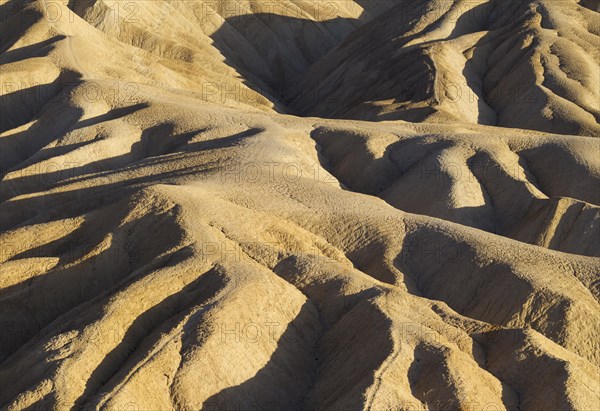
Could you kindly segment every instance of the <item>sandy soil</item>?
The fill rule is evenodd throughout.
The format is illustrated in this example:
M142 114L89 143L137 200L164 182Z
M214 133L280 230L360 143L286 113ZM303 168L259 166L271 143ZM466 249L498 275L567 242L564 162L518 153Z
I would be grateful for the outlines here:
M600 281L600 4L597 0L433 1L196 0L192 1L0 0L1 36L0 187L0 408L8 410L89 410L600 410Z

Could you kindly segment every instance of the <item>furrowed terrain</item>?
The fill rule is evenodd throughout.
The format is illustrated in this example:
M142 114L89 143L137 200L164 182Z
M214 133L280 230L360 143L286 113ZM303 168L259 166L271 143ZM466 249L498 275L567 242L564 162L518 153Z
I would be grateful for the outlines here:
M505 410L600 410L600 125L600 3L594 0L434 1L183 0L179 1L1 0L0 195L0 408L8 410Z

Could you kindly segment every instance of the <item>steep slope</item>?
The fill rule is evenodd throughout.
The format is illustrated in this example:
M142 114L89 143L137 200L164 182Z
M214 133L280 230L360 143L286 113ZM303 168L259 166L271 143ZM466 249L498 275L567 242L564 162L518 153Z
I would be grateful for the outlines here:
M465 0L447 1L420 0L416 1L400 1L390 12L359 30L335 50L302 75L299 85L302 95L293 97L291 105L304 114L323 117L445 122L452 121L521 128L566 134L600 136L600 67L599 14L579 4L576 0L546 1L469 1Z
M191 64L188 70L194 73L207 67L219 72L229 72L223 68L223 62L235 69L241 76L244 83L276 103L280 97L295 89L292 81L358 27L393 5L388 1L371 1L362 3L354 0L342 0L331 2L311 2L300 0L288 0L275 2L262 0L200 0L191 2L175 0L152 2L108 2L104 0L95 0L84 2L71 2L71 9L86 21L118 41L137 47L163 58ZM242 98L245 88L210 80L202 83L202 93L216 94L226 100Z
M304 118L278 114L286 109L261 86L302 71L351 31L385 11L386 2L350 1L333 17L317 14L315 2L284 2L285 7L305 10L303 18L324 37L322 47L300 29L283 37L284 28L261 16L269 2L243 2L258 18L252 27L242 25L224 2L207 14L197 8L212 2L90 2L0 1L3 33L1 48L2 102L0 209L0 407L8 410L121 409L262 409L401 410L424 409L600 409L599 371L600 247L598 232L600 140L592 137L504 129L471 124L421 124ZM212 32L201 24L204 15L218 23ZM222 37L230 45L219 44L217 30L238 31ZM326 33L320 21L334 20ZM205 89L207 83L225 88Z
M320 146L323 159L330 171L349 189L367 194L379 196L391 205L402 210L436 217L554 249L598 257L600 253L600 191L600 170L598 162L600 143L597 139L570 137L573 141L566 145L563 138L547 135L523 135L503 130L495 131L495 139L490 139L486 128L466 128L460 133L448 133L449 127L421 127L417 134L407 126L385 124L367 129L351 127L319 127L311 134Z
M559 401L569 408L588 409L598 402L598 394L585 381L597 373L597 323L588 315L598 310L598 259L558 253L433 218L405 214L375 198L340 189L338 181L322 168L311 136L332 124L314 128L310 121L224 109L162 91L160 101L155 101L156 89L140 85L141 108L122 117L98 123L81 121L62 137L39 151L40 162L6 175L1 189L11 197L1 204L4 284L1 298L3 321L17 331L3 335L2 403L10 409L32 407L58 409L75 405L112 410L132 403L141 408L155 407L185 409L245 406L316 407L353 409L406 408L424 403L429 407L453 408L481 400L508 409L540 409ZM544 396L534 384L550 365L557 369L547 382L554 396ZM98 104L77 100L81 87L73 90L71 96L85 113ZM143 136L123 133L126 127L143 127ZM495 352L524 352L518 361ZM128 153L106 151L121 142ZM105 139L76 143L101 132ZM48 150L56 152L49 164L41 154ZM368 123L349 123L344 125L364 130ZM574 137L553 137L569 145ZM508 337L494 337L503 329ZM406 134L417 132L406 124ZM517 339L525 331L533 336Z

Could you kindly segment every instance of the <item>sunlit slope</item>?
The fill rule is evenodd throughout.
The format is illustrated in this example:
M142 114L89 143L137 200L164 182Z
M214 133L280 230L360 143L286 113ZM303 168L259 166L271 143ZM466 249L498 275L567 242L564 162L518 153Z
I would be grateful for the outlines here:
M253 12L234 13L223 3L203 13L199 7L216 2L139 2L136 10L100 1L56 2L61 18L48 2L0 2L2 28L0 66L2 79L0 217L0 407L11 410L34 409L286 409L376 410L399 409L600 409L598 364L600 243L599 224L600 141L580 127L571 135L559 124L551 133L483 126L456 116L445 124L393 122L373 122L346 120L290 117L284 95L270 96L269 81L288 83L290 77L307 75L388 18L384 2L344 2L333 17L316 9L320 2L285 2L284 20L265 19L266 2L239 3ZM295 5L317 37L305 30L285 31ZM258 20L247 26L229 17L254 13Z
M301 78L299 88L303 92L291 102L292 106L308 115L373 120L454 121L530 129L566 134L600 135L600 39L600 18L598 13L574 0L518 1L420 1L402 1L380 18L357 31L343 44L308 70ZM320 97L315 105L315 90Z
M217 404L296 403L310 409L322 404L349 409L371 406L401 408L420 403L453 406L481 399L509 409L547 408L558 401L568 408L591 409L599 396L587 382L597 375L597 323L590 314L598 311L598 259L556 252L443 220L403 213L377 198L342 189L330 169L351 189L353 183L334 166L327 139L345 139L331 129L337 125L224 109L145 86L140 88L140 106L114 113L103 122L58 120L69 131L39 150L24 164L6 175L2 183L3 266L2 316L21 332L4 335L1 372L4 405L17 409L33 406L57 410L74 404L115 409L132 402L143 408L156 406L189 409ZM539 151L560 141L578 152L577 137L550 137L546 143L524 133L523 145ZM408 144L421 132L405 124L395 139ZM342 123L338 127L367 131L367 123ZM519 197L525 181L502 187ZM592 238L570 252L588 253ZM555 195L579 194L556 184ZM596 139L581 140L582 152L594 146ZM371 153L348 139L355 152ZM537 171L538 179L548 178L552 172ZM75 101L82 90L75 88L70 96ZM450 385L436 378L446 374ZM506 221L520 216L506 213ZM323 148L319 157L315 139Z

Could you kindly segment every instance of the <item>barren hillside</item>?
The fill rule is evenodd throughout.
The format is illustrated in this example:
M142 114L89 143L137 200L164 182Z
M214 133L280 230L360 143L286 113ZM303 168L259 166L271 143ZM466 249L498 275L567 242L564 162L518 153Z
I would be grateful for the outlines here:
M595 0L434 1L182 0L0 0L1 37L0 186L0 408L10 410L600 410L600 67L600 3Z

